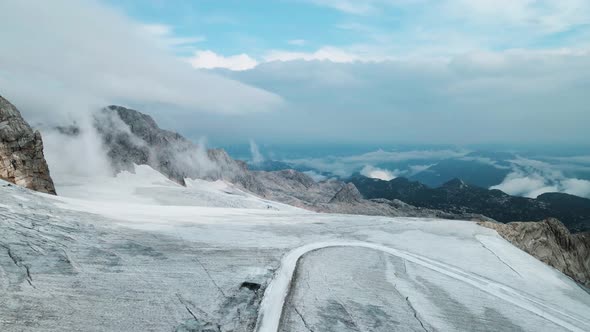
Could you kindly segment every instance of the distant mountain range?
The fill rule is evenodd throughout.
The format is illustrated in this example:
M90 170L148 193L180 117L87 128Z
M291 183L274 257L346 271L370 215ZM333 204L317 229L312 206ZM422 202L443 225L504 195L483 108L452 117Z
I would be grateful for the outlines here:
M524 221L537 221L552 217L561 220L571 232L582 232L590 230L590 199L561 193L548 193L540 195L535 199L513 196L496 189L488 189L468 184L464 180L454 179L436 188L431 188L422 183L401 177L388 181L370 178L357 174L349 179L366 199L376 199L380 198L392 200L397 199L418 207L433 209L455 214L463 214L468 213L481 214L501 222Z
M438 187L454 178L460 178L465 182L472 185L488 188L501 183L511 171L509 166L489 164L483 162L474 155L470 154L463 159L451 159L443 160L428 168L408 178L412 180L418 181L432 188Z

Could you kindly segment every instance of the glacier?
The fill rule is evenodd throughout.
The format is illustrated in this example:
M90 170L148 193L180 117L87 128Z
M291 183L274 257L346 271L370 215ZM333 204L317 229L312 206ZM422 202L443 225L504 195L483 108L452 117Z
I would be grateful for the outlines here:
M187 187L182 187L147 166L135 166L135 172L121 172L116 177L70 178L55 181L59 196L45 195L0 181L0 331L389 331L590 331L590 294L568 277L513 246L492 230L467 221L420 218L397 218L316 213L260 198L223 181L187 180Z

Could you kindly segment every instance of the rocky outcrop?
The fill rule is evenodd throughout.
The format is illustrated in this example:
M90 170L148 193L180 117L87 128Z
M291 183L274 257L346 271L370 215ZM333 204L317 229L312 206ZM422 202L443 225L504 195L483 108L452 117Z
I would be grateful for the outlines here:
M517 247L558 270L569 276L586 287L590 287L590 233L585 233L571 234L567 228L557 219L549 219L539 222L514 222L506 224L487 222L480 223L480 225L496 230L501 236Z
M33 131L23 118L17 108L5 99L0 96L0 178L18 185L34 190L45 193L56 194L55 188L43 153L43 142L39 131Z
M354 184L348 183L341 188L334 196L329 203L347 203L352 204L361 202L363 200L362 196Z
M122 170L133 170L133 165L148 165L181 185L185 185L185 178L197 178L211 180L223 179L238 185L257 194L263 189L256 180L247 170L246 164L232 159L223 149L207 149L194 143L177 133L160 128L152 117L132 109L119 106L109 106L101 111L95 118L95 127L101 136L109 158L116 173Z
M177 155L188 151L192 148L191 143L178 134L160 129L154 120L149 116L131 109L117 106L109 106L95 116L95 126L98 132L102 137L104 145L107 150L107 154L115 171L133 170L133 165L148 165L161 172L171 179L183 185L188 170L180 164L180 160L177 160Z

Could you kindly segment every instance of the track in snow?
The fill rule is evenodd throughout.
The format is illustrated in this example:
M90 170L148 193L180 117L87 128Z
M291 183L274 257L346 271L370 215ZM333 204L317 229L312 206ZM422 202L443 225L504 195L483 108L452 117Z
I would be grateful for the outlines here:
M544 318L571 331L582 332L590 330L590 322L573 316L559 309L551 307L532 299L510 287L461 270L455 267L404 251L376 244L364 242L319 242L305 245L291 251L282 258L280 267L275 273L273 278L266 289L260 307L255 332L278 332L281 318L286 298L288 294L297 263L302 256L312 251L332 247L358 247L376 250L398 257L466 283L487 293Z

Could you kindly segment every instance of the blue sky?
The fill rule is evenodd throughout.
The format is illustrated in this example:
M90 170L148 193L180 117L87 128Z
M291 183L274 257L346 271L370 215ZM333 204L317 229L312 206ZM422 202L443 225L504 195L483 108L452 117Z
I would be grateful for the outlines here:
M0 93L16 103L30 117L46 117L38 122L65 118L68 122L103 105L122 104L153 115L160 124L196 140L205 137L215 144L249 143L250 139L263 143L405 144L588 144L590 116L587 99L590 83L590 0L354 0L200 1L178 0L58 0L40 3L36 0L0 1L0 13L7 13L1 23L11 29L0 29L0 38L5 46L0 54Z
M377 61L413 57L447 57L471 51L499 51L511 49L548 49L588 47L590 32L590 3L585 0L404 0L354 0L202 1L179 0L165 1L154 0L150 1L126 0L109 2L140 22L164 29L172 36L191 39L195 41L178 46L174 51L180 55L190 57L197 51L209 51L220 57L228 57L244 54L258 63L267 61L299 58L314 59L318 58L344 62L355 60ZM227 68L244 69L238 65L228 64ZM197 67L207 65L202 62Z

